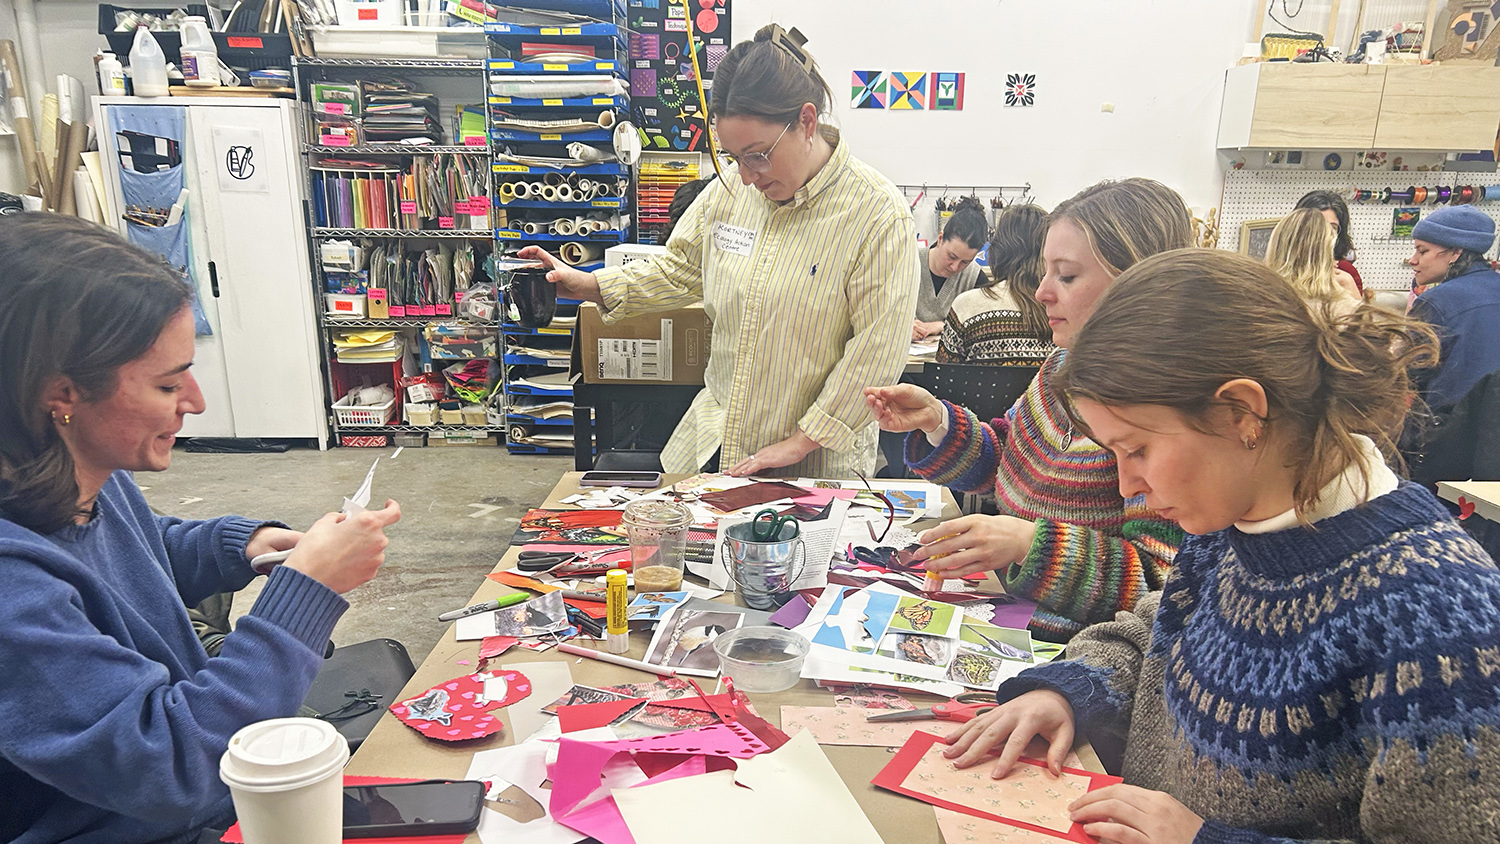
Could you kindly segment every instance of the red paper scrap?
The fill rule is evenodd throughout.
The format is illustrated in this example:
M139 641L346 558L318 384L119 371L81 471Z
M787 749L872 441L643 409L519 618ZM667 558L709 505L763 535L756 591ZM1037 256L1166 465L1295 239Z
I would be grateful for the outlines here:
M478 656L482 658L493 658L500 655L519 642L519 638L503 636L489 636L482 640Z
M1087 835L1080 824L1073 823L1066 833L999 815L958 802L947 800L907 787L905 782L922 759L935 744L945 743L942 737L923 732L913 734L895 756L871 781L876 786L921 800L930 804L984 819L1003 823L1049 836L1085 844L1094 844L1094 839ZM1122 778L1083 770L1064 767L1062 772L1089 779L1088 791L1123 782ZM1017 763L1043 768L1047 763L1021 756ZM990 776L986 770L982 777L987 780Z
M445 741L459 741L485 737L501 730L504 725L490 711L516 703L531 694L531 683L524 675L516 670L465 675L432 687L418 696L393 704L389 710L405 724L429 738ZM487 700L482 704L477 702L484 691L486 677L503 677L506 681L506 694L502 700Z
M635 698L624 699L587 704L563 705L556 707L562 733L568 733L610 725L627 712L644 704L646 700Z

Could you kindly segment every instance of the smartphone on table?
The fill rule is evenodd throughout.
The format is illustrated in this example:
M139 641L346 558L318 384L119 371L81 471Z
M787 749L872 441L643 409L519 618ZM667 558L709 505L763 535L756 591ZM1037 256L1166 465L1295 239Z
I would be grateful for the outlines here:
M584 473L580 481L580 486L589 487L605 487L658 488L661 484L662 474L658 472L640 471L590 471Z
M411 836L464 833L474 830L478 824L485 794L485 784L475 781L422 781L424 782L350 786L343 788L343 835L347 838Z

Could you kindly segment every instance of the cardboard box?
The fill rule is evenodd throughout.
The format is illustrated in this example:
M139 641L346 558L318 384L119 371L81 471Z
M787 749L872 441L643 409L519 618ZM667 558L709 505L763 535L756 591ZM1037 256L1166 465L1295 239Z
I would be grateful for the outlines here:
M572 354L571 371L586 383L605 384L662 384L703 385L711 343L711 325L701 305L641 316L605 325L597 306L587 303L580 307Z

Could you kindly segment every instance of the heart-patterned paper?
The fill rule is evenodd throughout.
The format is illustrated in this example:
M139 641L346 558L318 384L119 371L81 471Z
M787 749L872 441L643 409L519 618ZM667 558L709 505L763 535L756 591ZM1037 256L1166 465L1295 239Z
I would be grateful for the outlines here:
M501 730L504 724L490 712L515 703L530 695L531 682L518 671L498 671L465 675L434 686L416 697L392 705L389 710L404 723L428 738L445 741L461 741L485 737ZM487 679L491 693L502 684L493 681L503 681L504 697L497 700L484 699Z

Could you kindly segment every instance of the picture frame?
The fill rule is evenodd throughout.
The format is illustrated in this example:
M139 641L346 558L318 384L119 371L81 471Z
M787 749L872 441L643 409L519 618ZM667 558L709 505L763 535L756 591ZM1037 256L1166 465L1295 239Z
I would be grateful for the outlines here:
M1257 260L1265 259L1272 231L1282 218L1269 218L1245 221L1241 226L1239 241L1239 253Z

